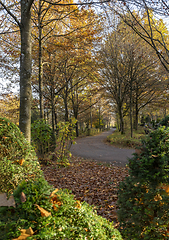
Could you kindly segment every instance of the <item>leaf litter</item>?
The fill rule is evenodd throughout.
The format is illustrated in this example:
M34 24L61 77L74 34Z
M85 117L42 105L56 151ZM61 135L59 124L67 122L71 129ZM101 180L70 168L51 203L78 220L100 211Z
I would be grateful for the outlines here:
M93 205L96 210L98 214L107 219L114 222L115 226L118 225L117 214L117 208L116 204L117 200L117 188L119 184L128 174L128 168L126 167L109 165L104 163L100 163L96 161L92 160L86 160L82 158L78 157L72 157L70 161L70 165L67 167L63 167L59 168L55 162L53 162L49 165L41 165L46 180L57 189L61 188L65 188L70 190L75 195L75 199L79 201L85 201L91 205Z

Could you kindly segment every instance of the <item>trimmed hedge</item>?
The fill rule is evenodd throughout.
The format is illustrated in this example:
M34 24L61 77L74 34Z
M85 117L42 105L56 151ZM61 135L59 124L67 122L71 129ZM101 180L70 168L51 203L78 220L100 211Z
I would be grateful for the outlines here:
M93 209L89 204L75 200L73 195L72 195L66 190L54 190L44 179L40 179L37 181L23 181L14 192L14 196L16 203L16 208L0 207L0 230L2 239L10 240L19 237L24 229L31 229L32 234L30 235L29 239L44 240L81 240L79 239L88 240L106 240L111 239L118 240L122 240L121 236L118 230L114 228L112 223L102 217L97 215Z
M0 117L0 192L10 192L14 190L19 184L23 179L35 179L42 175L42 171L40 169L39 163L35 152L33 148L27 141L24 136L16 125L7 119Z

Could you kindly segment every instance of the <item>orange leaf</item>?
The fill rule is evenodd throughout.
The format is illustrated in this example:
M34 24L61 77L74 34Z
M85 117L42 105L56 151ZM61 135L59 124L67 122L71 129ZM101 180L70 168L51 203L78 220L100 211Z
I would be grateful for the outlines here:
M58 200L57 196L53 196L55 197L52 197L51 202L53 203L53 207L56 212L58 209L55 205L57 204L59 206L63 205L61 204L63 203L59 200Z
M77 205L75 207L79 209L81 208L81 204L79 200L76 201Z
M22 167L24 161L26 161L24 159L20 159L19 162L19 163Z
M31 227L28 229L21 229L20 232L21 230L21 235L17 238L11 240L26 240L27 238L28 237L33 236L34 233Z
M51 216L51 213L47 211L38 205L36 203L35 206L38 206L36 207L40 210L41 214L42 217L46 217Z
M57 187L50 195L50 197L52 197L56 194L55 193L59 191L59 189Z

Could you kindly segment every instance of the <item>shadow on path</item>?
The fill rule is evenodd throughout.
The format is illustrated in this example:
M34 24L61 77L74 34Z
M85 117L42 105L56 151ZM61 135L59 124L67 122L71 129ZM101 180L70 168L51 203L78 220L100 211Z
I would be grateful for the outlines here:
M113 164L113 165L124 166L128 163L128 158L131 158L133 153L135 152L135 149L119 148L105 144L103 141L105 140L108 135L112 134L115 129L112 128L111 130L102 133L98 135L75 139L75 140L77 144L73 145L72 145L70 150L73 155L85 158L94 160L101 161Z

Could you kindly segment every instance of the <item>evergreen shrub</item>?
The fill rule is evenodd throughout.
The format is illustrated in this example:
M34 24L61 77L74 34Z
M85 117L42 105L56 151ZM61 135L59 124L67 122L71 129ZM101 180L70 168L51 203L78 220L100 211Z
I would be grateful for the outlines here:
M120 224L119 228L124 239L135 240L143 239L147 240L162 239L169 239L169 128L161 127L151 132L142 140L142 144L139 148L138 153L134 153L134 156L129 161L129 175L124 181L120 183L118 193L118 217Z
M33 148L27 141L24 136L16 125L9 120L5 118L0 117L0 192L6 192L8 193L14 190L23 179L36 178L42 175L40 168L39 163L37 159L36 154Z
M114 228L112 223L100 216L98 216L91 206L86 203L75 200L73 195L68 192L68 190L62 190L54 189L41 177L38 181L23 181L14 192L14 198L16 203L16 207L0 207L0 230L2 239L20 239L21 235L26 229L29 230L30 237L27 239L46 240L81 240L79 239L88 240L109 240L107 239L122 240L121 236L118 230Z
M168 115L164 117L159 123L159 125L169 127L169 115Z

